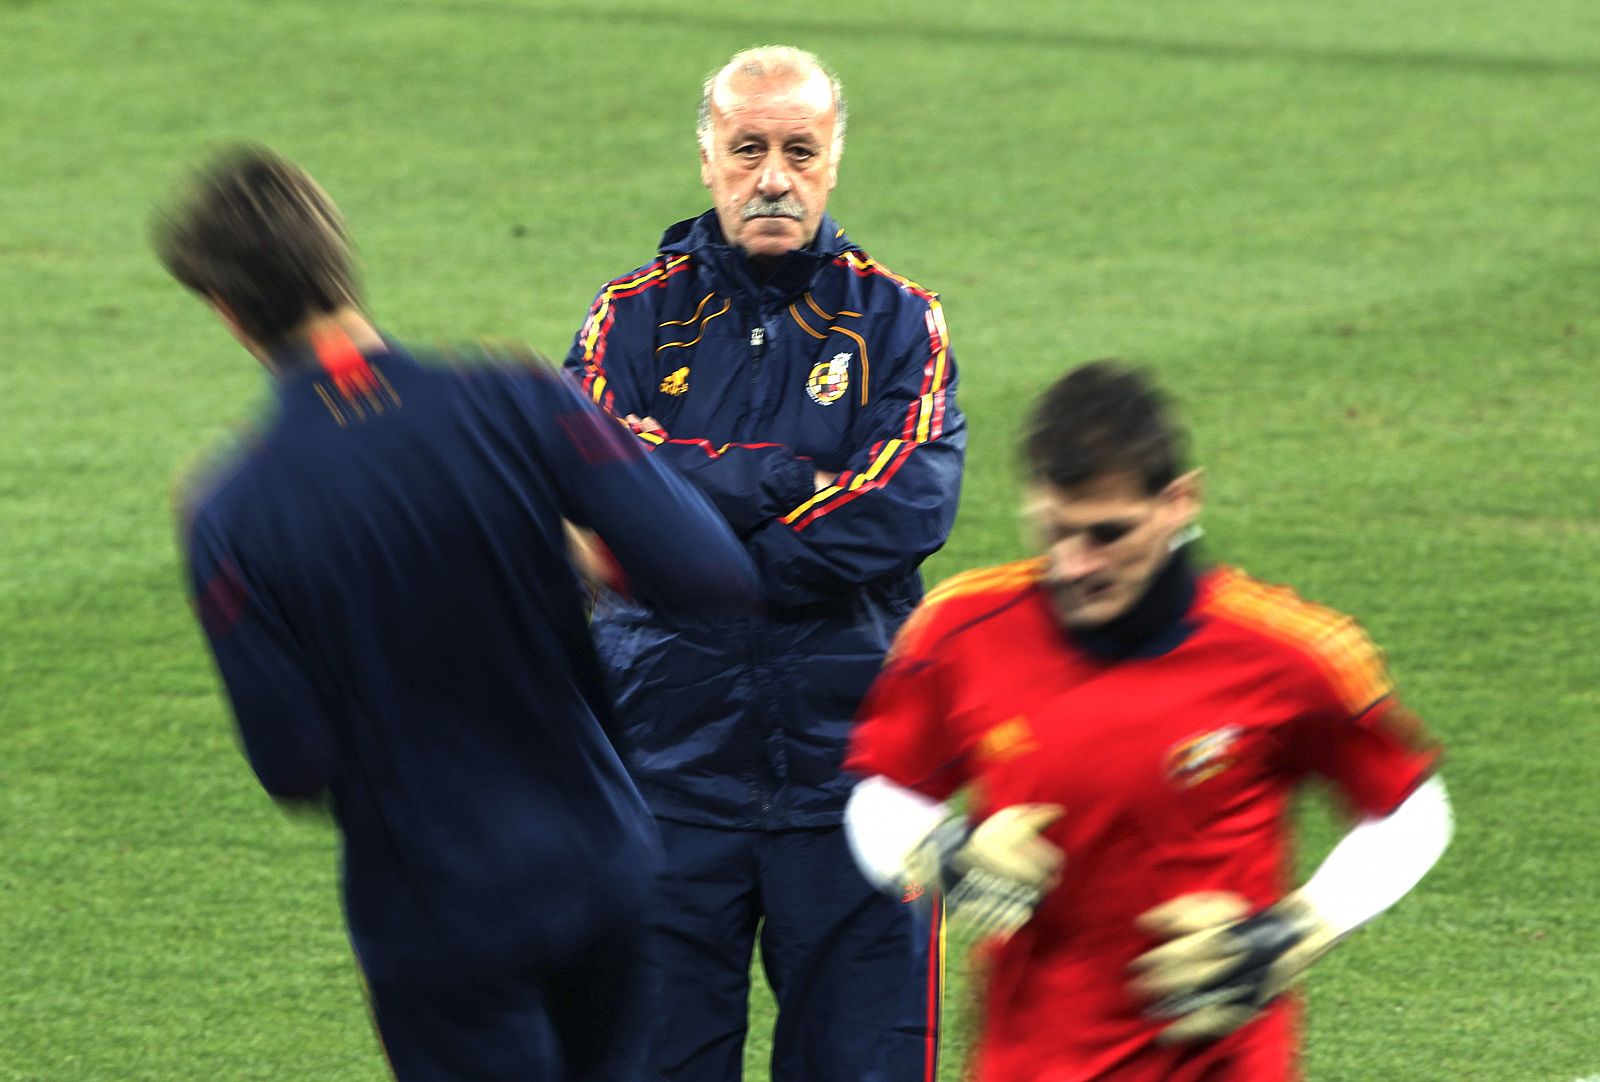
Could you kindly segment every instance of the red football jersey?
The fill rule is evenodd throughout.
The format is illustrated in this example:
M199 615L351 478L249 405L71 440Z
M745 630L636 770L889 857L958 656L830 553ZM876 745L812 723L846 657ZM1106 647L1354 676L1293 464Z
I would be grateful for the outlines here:
M1126 988L1128 963L1156 943L1134 927L1137 915L1176 896L1194 891L1233 890L1260 907L1278 900L1289 886L1288 802L1301 781L1324 778L1355 814L1386 816L1427 777L1436 754L1383 722L1396 703L1380 654L1352 620L1225 567L1200 574L1182 643L1157 657L1107 658L1083 651L1060 624L1040 583L1043 562L1031 561L961 575L935 590L904 627L885 670L864 705L848 765L940 799L967 788L974 818L1023 802L1056 803L1067 811L1045 834L1067 854L1064 879L1015 938L985 952L986 1002L978 1075L985 1082L1275 1082L1293 1075L1292 1009L1284 1001L1221 1042L1168 1049L1153 1044L1160 1027Z

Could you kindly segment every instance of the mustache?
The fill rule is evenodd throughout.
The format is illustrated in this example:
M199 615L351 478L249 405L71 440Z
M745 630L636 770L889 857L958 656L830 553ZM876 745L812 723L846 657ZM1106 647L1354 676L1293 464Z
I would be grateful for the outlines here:
M769 199L757 196L748 201L741 209L741 220L746 221L760 217L785 217L800 221L804 219L806 211L804 206L796 199L791 196L785 196L778 199Z

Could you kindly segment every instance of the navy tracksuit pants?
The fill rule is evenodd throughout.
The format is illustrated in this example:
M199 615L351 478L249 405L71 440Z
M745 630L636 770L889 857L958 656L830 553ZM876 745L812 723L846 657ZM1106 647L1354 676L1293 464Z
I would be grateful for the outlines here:
M592 899L583 912L564 922L562 936L517 947L510 944L493 965L461 968L442 957L436 966L369 982L367 991L384 1052L400 1082L639 1082L645 1057L650 983L645 961L647 889L643 883L635 898L624 890Z
M942 968L939 918L872 889L854 865L842 828L775 831L727 830L659 819L666 855L648 942L655 979L651 1026L651 1082L737 1082L741 1079L752 949L759 936L763 968L777 1000L778 1014L772 1042L771 1082L931 1082L935 1076Z

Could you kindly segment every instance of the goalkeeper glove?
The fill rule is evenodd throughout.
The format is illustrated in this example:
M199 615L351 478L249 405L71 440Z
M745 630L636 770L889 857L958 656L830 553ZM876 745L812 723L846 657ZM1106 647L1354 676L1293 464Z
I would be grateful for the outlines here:
M1141 929L1168 940L1132 962L1134 991L1152 1002L1151 1015L1174 1021L1161 1032L1161 1044L1218 1039L1243 1025L1297 981L1338 940L1338 934L1299 893L1292 893L1270 907L1252 915L1244 898L1232 893L1196 893L1179 897L1146 912L1138 920Z
M1060 849L1040 836L1043 830L1063 814L1061 806L1046 804L1022 804L1001 809L973 827L960 815L945 819L918 843L907 857L902 880L938 890L952 919L979 938L995 936L1005 940L1028 922L1046 892L1057 884L1065 859Z

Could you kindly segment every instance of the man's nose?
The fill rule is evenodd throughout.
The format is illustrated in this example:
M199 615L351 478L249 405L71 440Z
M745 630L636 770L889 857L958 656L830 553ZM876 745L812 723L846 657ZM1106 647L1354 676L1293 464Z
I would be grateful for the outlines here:
M787 194L793 186L780 148L769 154L763 165L758 184L758 190L763 197L769 199L777 199Z
M1050 556L1058 578L1065 581L1074 581L1100 571L1105 563L1103 550L1083 535L1060 539L1051 546Z

